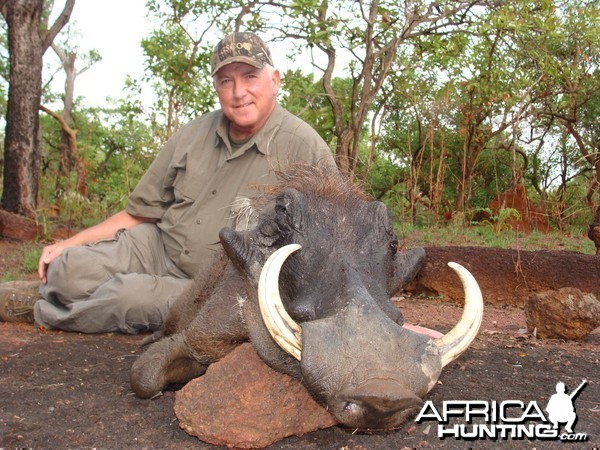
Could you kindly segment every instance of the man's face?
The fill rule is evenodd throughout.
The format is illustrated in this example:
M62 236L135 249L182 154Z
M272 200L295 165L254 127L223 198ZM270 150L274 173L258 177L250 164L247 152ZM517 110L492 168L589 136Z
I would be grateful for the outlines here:
M237 140L242 140L255 134L264 125L275 106L275 100L280 84L280 76L278 71L267 68L259 69L243 63L232 63L221 68L215 76L215 86L223 112L231 120L230 137Z

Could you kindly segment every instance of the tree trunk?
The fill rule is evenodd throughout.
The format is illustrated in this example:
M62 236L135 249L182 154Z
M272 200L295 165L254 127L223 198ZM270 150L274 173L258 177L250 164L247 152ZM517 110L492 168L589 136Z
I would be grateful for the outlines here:
M77 175L77 183L76 188L77 192L83 196L87 196L87 185L86 187L87 172L85 165L78 151L76 138L77 134L77 130L71 128L62 115L55 113L44 106L40 104L40 109L48 114L57 120L61 126L62 139L61 140L61 167L64 168L64 173L59 171L59 177L66 177L70 176L70 171L75 168ZM57 182L57 190L61 185Z
M65 124L69 129L73 129L73 120L72 115L74 91L74 86L76 75L75 63L76 53L71 53L67 54L56 51L57 47L53 46L61 61L65 74L65 90L63 98L63 110L61 115ZM59 177L68 178L77 157L77 153L73 153L73 149L77 152L76 142L73 138L73 134L71 133L62 126L61 129L60 159L59 170Z
M593 221L589 226L588 231L588 235L589 239L593 241L596 248L596 255L600 256L600 205L596 209Z
M1 202L4 210L29 217L35 216L39 178L40 140L38 111L41 95L43 49L39 30L43 5L43 0L15 0L7 3L7 13L5 17L8 27L8 41L10 52L10 67L4 157L4 178L3 193Z
M6 211L29 217L35 217L39 182L40 142L39 109L41 98L43 55L56 35L68 21L74 5L75 0L65 0L65 7L51 28L42 27L44 0L0 0L0 11L4 17L8 26L8 38L10 70L4 150L3 193L0 203Z
M43 107L40 108L58 120L61 126L61 136L59 166L56 188L57 193L69 187L62 183L70 178L71 171L75 169L77 174L77 182L76 186L77 192L84 196L87 196L87 175L84 163L79 152L76 139L77 131L74 127L73 115L75 82L76 78L79 74L76 69L75 64L77 58L77 54L73 52L65 52L56 45L52 44L53 49L61 61L66 76L65 83L65 89L63 99L63 110L59 117L53 112ZM81 71L87 70L87 67Z

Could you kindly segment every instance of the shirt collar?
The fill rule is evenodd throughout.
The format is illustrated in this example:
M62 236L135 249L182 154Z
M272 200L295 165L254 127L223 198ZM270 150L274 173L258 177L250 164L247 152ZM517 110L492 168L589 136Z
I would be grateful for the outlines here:
M274 136L281 125L284 114L284 110L277 102L274 108L266 123L264 125L244 146L236 155L239 153L244 153L244 151L255 146L259 152L267 156L270 155L270 144ZM225 144L231 155L231 146L227 131L230 121L223 113L217 131L217 134Z

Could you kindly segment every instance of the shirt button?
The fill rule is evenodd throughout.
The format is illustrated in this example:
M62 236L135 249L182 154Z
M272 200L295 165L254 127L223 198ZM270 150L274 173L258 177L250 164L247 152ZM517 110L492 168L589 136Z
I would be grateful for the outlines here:
M189 255L190 251L186 249L185 251L184 249L184 254L187 255Z
M196 221L197 222L195 223L200 225L202 222L202 220L201 219L197 219Z
M212 195L216 195L217 194L217 190L216 189L212 191Z

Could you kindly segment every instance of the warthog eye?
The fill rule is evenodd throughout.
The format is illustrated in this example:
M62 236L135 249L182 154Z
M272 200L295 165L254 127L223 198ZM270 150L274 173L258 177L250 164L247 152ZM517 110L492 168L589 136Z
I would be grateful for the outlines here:
M344 406L343 409L347 411L352 413L356 413L360 412L360 407L355 403L351 402L347 402Z
M399 239L395 238L393 240L389 242L389 246L390 250L394 253L398 251L398 240Z

